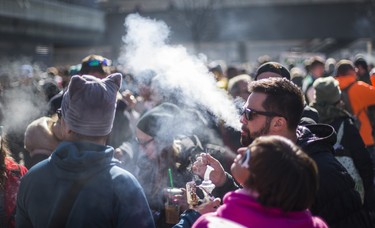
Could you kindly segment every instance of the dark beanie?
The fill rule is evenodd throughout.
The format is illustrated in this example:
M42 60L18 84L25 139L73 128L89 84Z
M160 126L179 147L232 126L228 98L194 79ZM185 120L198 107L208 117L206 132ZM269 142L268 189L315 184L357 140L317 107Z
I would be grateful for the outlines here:
M315 90L315 95L316 101L314 101L318 104L334 104L341 100L341 91L339 87L339 82L335 79L333 77L329 76L330 77L325 77L316 79L313 84L313 86Z
M175 128L176 119L180 117L180 108L172 103L163 103L153 108L144 114L139 120L137 124L137 128L145 133L150 136L155 137L167 135L171 135Z
M280 75L280 77L284 78L288 78L286 79L290 80L290 72L281 64L277 62L267 62L258 67L258 68L255 75L255 80L257 80L257 78L260 74L269 72L274 73Z

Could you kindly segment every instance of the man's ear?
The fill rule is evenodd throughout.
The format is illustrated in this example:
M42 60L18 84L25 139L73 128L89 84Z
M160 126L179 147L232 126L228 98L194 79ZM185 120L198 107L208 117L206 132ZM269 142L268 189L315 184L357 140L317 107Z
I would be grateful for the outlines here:
M279 116L272 118L271 125L272 131L276 132L285 131L283 130L287 128L287 123L285 118L283 117L277 117Z

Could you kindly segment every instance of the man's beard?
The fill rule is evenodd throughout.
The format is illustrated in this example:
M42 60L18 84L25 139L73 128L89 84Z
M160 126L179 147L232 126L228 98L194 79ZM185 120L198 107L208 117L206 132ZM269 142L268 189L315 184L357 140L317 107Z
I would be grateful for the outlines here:
M241 145L246 147L250 145L257 137L263 136L268 134L269 132L270 127L272 118L267 117L266 120L266 121L263 127L257 131L252 133L250 131L248 128L243 128L241 129L247 133L246 135L241 135L240 141Z

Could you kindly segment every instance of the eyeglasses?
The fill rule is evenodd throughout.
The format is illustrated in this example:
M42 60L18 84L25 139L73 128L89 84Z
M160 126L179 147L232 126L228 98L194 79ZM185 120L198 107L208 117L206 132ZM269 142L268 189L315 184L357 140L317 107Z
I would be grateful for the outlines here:
M151 138L151 139L144 142L140 142L138 138L135 138L136 141L140 146L145 147L155 139L153 138Z
M257 111L249 108L243 107L240 114L243 115L244 113L246 118L249 122L250 121L254 119L256 115L262 115L272 117L276 116L280 116L283 117L282 115L274 112L261 111Z
M251 156L250 151L250 150L251 149L247 148L246 152L245 152L241 161L241 167L245 168L249 168L249 161Z
M95 59L90 60L87 62L88 66L93 67L102 65L105 66L111 66L111 60L107 59L104 58L103 60L99 60Z
M58 117L59 120L60 118L61 120L62 116L61 108L60 108L56 110L56 113Z

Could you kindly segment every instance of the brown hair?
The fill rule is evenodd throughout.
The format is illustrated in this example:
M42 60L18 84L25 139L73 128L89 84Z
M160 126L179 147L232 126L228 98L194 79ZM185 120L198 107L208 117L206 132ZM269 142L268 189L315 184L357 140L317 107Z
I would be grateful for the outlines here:
M275 207L280 208L284 211L300 211L310 207L314 201L318 186L318 174L317 167L314 161L297 146L289 140L280 136L263 136L256 139L249 147L251 155L250 154L249 165L250 175L244 186L258 192L260 196L256 199L263 205L269 207Z
M249 88L250 92L254 92L265 93L267 97L262 104L266 111L278 113L287 119L288 128L295 130L297 127L300 121L304 107L304 96L301 90L292 82L285 78L268 78L262 80L254 81L250 84Z

